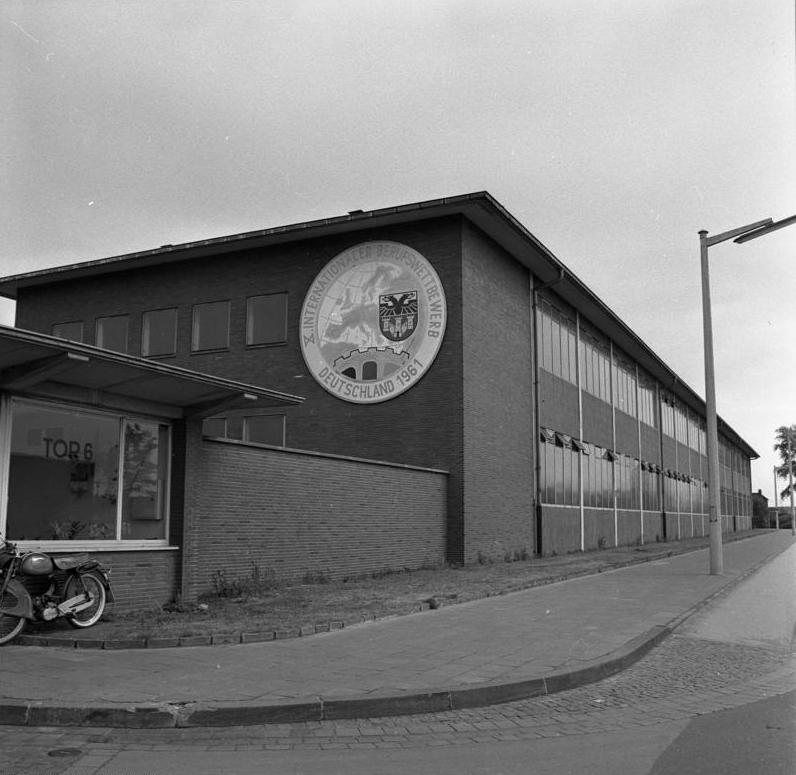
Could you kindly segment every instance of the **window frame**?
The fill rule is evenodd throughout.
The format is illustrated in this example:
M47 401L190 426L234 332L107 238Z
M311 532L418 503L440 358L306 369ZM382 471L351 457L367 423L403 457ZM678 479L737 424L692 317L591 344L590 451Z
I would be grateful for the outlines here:
M177 335L179 319L178 307L167 307L143 311L141 322L141 353L142 357L153 358L161 358L173 356L177 354ZM150 332L151 326L148 322L149 316L158 313L164 313L167 312L173 312L173 326L171 351L154 353L149 352L149 344L147 336Z
M71 321L65 321L52 324L51 329L51 335L70 341L74 341L82 343L84 342L85 332L85 325L83 320L75 320ZM76 325L80 327L80 334L79 338L75 339L56 333L55 329L60 326L74 326Z
M126 354L130 354L130 315L126 313L122 314L99 316L95 318L95 346L114 352L119 352ZM101 338L101 323L110 320L123 320L125 325L124 339L125 345L123 351L105 346L101 339L104 339L104 334Z
M279 291L254 295L246 297L245 340L246 347L253 348L285 345L287 341L288 315L288 306L289 300L287 291ZM281 324L280 337L265 341L252 341L254 328L254 314L253 303L257 300L264 299L271 297L277 297L283 299L284 309Z
M231 315L231 299L220 299L211 301L195 303L192 308L191 329L191 354L225 351L229 349L230 343ZM198 324L198 317L202 308L221 305L226 305L226 311L224 344L207 347L200 347L201 328Z
M286 414L283 412L264 412L256 414L242 416L242 441L247 444L254 444L272 447L277 447L284 448L286 439ZM281 444L275 444L268 442L256 441L249 439L249 431L250 421L265 418L272 418L274 417L281 418Z

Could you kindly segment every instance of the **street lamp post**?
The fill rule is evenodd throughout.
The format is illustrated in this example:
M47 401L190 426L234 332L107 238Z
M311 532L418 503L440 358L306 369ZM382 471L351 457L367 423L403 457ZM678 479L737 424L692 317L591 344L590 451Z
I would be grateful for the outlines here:
M790 506L791 528L791 534L796 536L796 510L794 507L794 495L793 474L792 451L791 427L788 427L788 451L787 455L789 486Z
M720 481L718 431L718 421L716 409L715 382L708 256L708 247L733 238L736 243L741 243L769 233L796 222L796 215L776 222L769 218L710 237L706 230L699 231L701 260L706 406L706 425L708 464L710 559L710 575L719 575L723 573L723 560L720 497Z

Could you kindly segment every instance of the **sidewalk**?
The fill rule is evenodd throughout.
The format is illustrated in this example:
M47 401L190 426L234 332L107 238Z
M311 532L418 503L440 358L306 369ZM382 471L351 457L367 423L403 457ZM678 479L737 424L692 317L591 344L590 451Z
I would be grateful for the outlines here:
M122 650L69 649L29 646L0 647L0 724L41 726L160 727L280 723L432 712L485 705L549 693L597 680L629 666L704 603L733 586L784 550L796 551L789 531L778 531L724 545L724 576L710 576L707 549L596 575L407 616L369 623L307 638L225 646Z

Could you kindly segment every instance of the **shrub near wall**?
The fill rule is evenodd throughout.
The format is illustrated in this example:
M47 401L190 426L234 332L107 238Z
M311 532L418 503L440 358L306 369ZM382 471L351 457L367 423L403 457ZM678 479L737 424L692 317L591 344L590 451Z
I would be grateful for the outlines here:
M218 440L203 440L198 474L190 486L197 487L196 512L193 523L197 532L195 594L212 591L219 572L228 581L250 577L254 573L274 575L278 580L309 577L333 579L436 565L444 562L447 475L443 472Z

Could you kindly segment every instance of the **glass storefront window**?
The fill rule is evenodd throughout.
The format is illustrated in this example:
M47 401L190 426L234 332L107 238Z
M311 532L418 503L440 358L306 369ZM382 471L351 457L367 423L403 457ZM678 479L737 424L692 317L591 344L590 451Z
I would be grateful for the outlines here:
M152 422L14 400L11 405L11 437L5 534L11 540L47 541L52 540L94 541L128 539L137 540L165 539L169 427ZM121 488L119 479L121 458L123 462ZM124 445L120 459L120 442Z
M166 538L163 532L166 509L167 477L168 471L167 467L168 457L164 452L168 449L168 427L151 422L127 420L125 424L124 466L122 481L122 538L141 540Z

